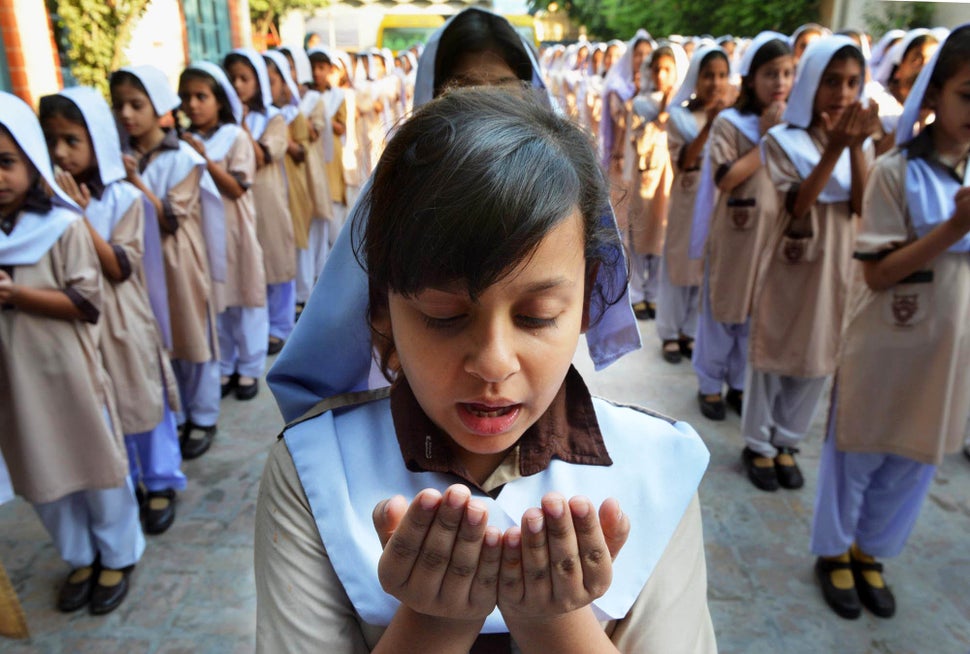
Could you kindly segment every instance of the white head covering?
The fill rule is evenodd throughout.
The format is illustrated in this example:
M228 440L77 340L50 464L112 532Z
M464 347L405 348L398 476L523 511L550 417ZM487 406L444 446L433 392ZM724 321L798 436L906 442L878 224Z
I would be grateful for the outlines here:
M874 76L877 81L884 86L888 86L891 81L893 69L901 63L906 51L915 39L924 36L932 36L936 38L928 29L922 28L917 28L906 33L904 37L892 46L882 59Z
M204 61L192 62L185 70L198 70L211 76L220 85L227 97L231 111L237 124L241 123L243 115L243 105L237 93L225 73L221 68L210 62Z
M779 40L790 46L788 36L778 32L768 30L760 33L753 39L747 47L742 58L739 65L738 72L740 76L744 77L749 74L752 61L759 50L768 43L774 40Z
M261 100L264 110L269 111L273 106L272 94L270 88L268 73L265 62L258 52L251 48L238 48L233 50L230 54L240 55L246 58L255 71Z
M181 100L172 87L164 72L160 69L152 65L125 66L121 70L136 76L145 88L156 114L160 116L167 114L180 106Z
M703 60L712 52L719 52L723 54L726 61L728 58L726 53L720 46L714 45L707 45L697 49L691 58L688 70L687 75L677 92L670 102L670 107L678 107L690 100L694 94L698 78Z
M58 94L67 98L78 108L84 118L97 162L101 183L106 186L111 183L128 177L123 163L120 139L111 110L100 93L93 88L85 87L69 87Z
M906 36L906 31L901 29L892 29L883 35L872 49L871 65L878 68L881 61L887 52L890 43L896 40L901 39Z
M6 129L34 167L53 192L52 203L56 208L68 209L70 211L52 211L42 215L24 212L18 220L17 227L8 236L0 229L0 265L33 265L51 248L71 222L79 217L80 209L55 182L45 137L37 118L32 109L15 95L0 91L0 124Z
M263 53L263 56L271 60L277 68L283 80L290 92L290 99L288 103L289 106L298 106L300 101L300 97L299 89L291 75L288 61L283 53L277 50L271 50Z
M862 30L854 28L846 28L838 32L838 34L848 36L851 38L854 36L858 38L859 42L858 44L865 60L865 61L871 65L872 59L872 51L866 33Z
M789 45L794 49L796 43L802 34L808 31L818 31L824 39L825 36L831 35L831 30L817 23L812 23L810 22L799 26L792 34L789 41Z
M633 97L636 93L636 88L634 84L634 72L632 68L632 60L636 44L642 41L648 42L653 48L656 44L650 34L644 29L638 29L633 38L626 43L624 52L607 73L605 81L605 94L616 93L625 101Z
M822 75L835 53L844 47L851 47L862 53L857 44L849 37L841 35L823 37L810 44L799 61L794 85L782 120L787 124L806 129L810 126L813 116L814 100ZM859 84L860 97L864 86Z
M286 45L285 48L293 58L298 84L313 84L312 68L306 51L302 46L296 45Z

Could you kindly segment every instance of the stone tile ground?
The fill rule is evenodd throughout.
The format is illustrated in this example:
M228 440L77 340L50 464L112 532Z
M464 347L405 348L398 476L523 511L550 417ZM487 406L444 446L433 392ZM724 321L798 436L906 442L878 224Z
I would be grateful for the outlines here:
M808 483L800 492L760 493L744 479L739 458L741 447L738 418L732 415L723 423L708 422L697 410L695 378L687 362L674 366L662 361L653 323L640 323L646 347L601 373L594 373L583 348L576 361L595 393L619 401L639 404L692 423L711 450L711 464L701 488L708 563L710 606L721 652L745 654L970 654L970 463L961 456L949 457L939 470L909 547L898 559L887 562L887 577L898 595L898 616L888 621L865 614L857 621L841 621L824 605L812 573L813 560L807 548L824 411L820 412L800 459ZM219 435L212 450L201 459L184 464L191 485L180 495L178 520L167 534L151 538L144 558L134 574L131 595L120 610L100 619L81 612L67 616L52 609L56 591L66 572L29 505L17 500L0 507L0 556L24 605L33 638L26 641L0 641L0 652L14 654L144 653L149 654L244 654L254 650L255 595L252 567L252 529L257 487L267 450L282 424L270 395L264 388L256 400L246 403L225 399Z

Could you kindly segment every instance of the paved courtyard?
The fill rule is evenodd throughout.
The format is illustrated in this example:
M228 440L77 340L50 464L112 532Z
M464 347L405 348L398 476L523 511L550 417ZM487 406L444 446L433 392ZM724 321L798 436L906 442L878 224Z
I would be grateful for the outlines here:
M724 423L708 422L697 410L695 377L688 363L673 366L662 361L652 321L640 324L646 347L603 372L594 373L582 347L576 361L595 393L622 402L639 404L692 423L711 450L711 464L701 488L708 563L710 605L721 652L747 654L968 654L970 650L970 462L958 455L948 458L939 470L909 546L900 558L887 562L887 577L897 595L897 617L884 621L866 613L857 621L841 621L824 604L813 576L808 541L824 410L820 414L799 458L808 482L802 491L759 492L748 483L741 471L739 421L732 413ZM52 609L57 590L67 571L30 507L19 499L0 507L0 556L24 605L32 638L25 641L0 640L0 652L14 654L146 653L246 653L254 651L255 595L252 567L252 530L258 484L266 453L283 423L265 386L253 402L224 401L218 436L210 453L183 466L190 484L179 500L177 522L166 534L150 538L144 559L133 574L131 595L117 612L101 618L82 612L66 615Z

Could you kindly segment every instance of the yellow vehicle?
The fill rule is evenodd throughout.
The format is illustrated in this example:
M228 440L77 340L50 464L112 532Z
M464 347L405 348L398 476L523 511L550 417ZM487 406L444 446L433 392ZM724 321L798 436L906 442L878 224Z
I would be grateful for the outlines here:
M419 43L424 44L432 33L445 23L446 18L438 14L386 14L378 27L376 43L378 48L388 48L396 53Z
M438 14L424 14L410 13L408 14L385 14L378 28L376 43L378 48L388 48L396 53L406 49L417 43L425 43L432 33L444 24L448 17ZM539 46L533 15L509 15L505 16L513 26L525 39L536 47Z

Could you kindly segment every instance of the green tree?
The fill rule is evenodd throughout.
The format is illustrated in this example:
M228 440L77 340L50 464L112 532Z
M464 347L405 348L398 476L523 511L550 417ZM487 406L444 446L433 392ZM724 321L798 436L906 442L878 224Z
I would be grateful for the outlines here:
M107 77L109 71L116 70L125 64L124 49L129 43L134 25L144 13L150 0L47 0L47 6L54 20L57 39L61 50L67 57L71 74L79 84L93 86L107 93L108 89Z
M932 24L933 12L933 4L928 2L874 2L870 0L867 4L864 13L864 18L871 33L877 37L893 29L898 28L907 30L919 27L925 27Z
M275 33L278 37L279 21L287 12L295 10L311 11L329 4L328 0L250 0L249 4L251 21L253 29L253 41L257 49L274 44L270 42L270 35Z

